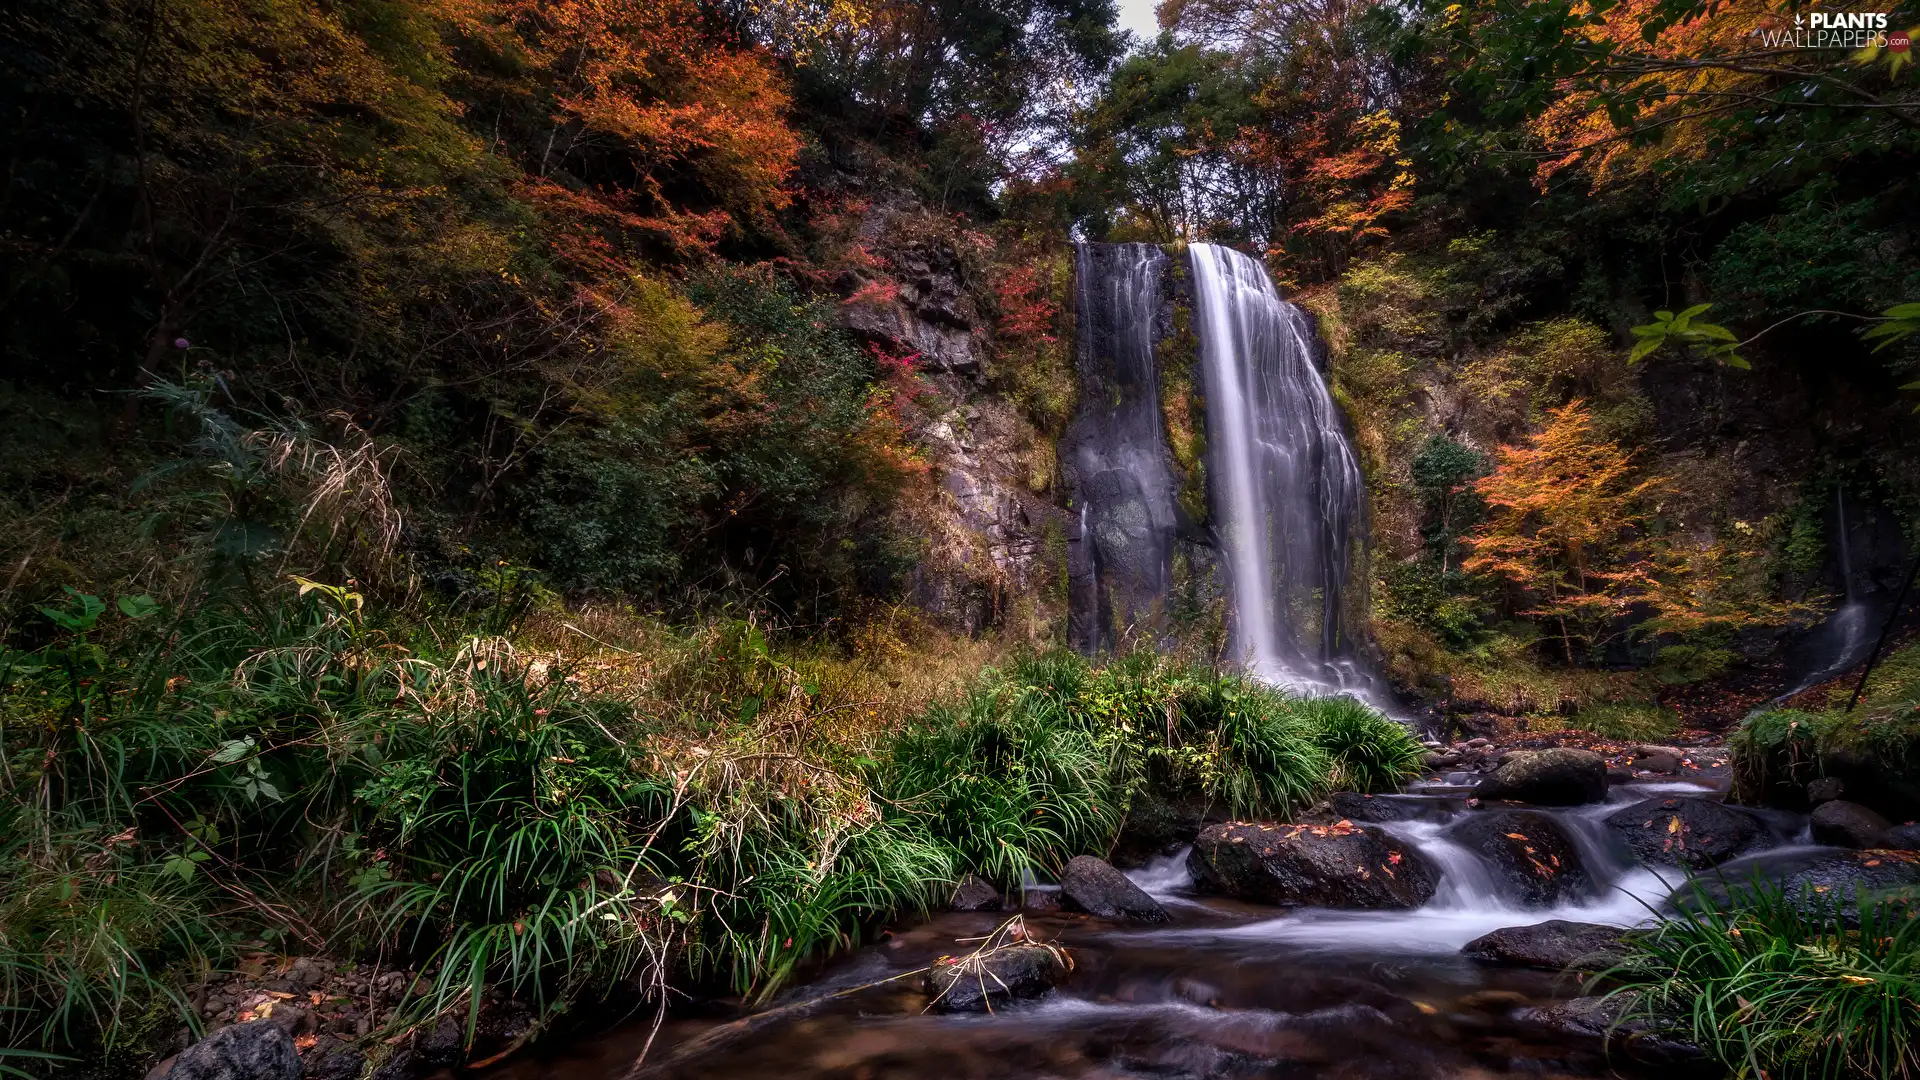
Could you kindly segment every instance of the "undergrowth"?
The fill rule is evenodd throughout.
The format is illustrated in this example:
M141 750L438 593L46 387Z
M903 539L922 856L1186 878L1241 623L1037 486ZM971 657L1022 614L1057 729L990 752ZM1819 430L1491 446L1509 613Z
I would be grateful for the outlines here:
M1776 886L1736 890L1730 903L1716 904L1702 891L1699 900L1650 930L1628 935L1628 961L1604 975L1631 1004L1625 1016L1678 1031L1739 1077L1814 1078L1867 1077L1886 1080L1920 1073L1920 915L1912 895L1859 896L1852 904L1830 896L1789 896Z
M1283 813L1337 787L1386 788L1415 769L1421 749L1406 729L1350 699L1299 699L1238 677L1144 655L1097 667L1074 655L1040 654L990 669L897 722L879 714L871 677L806 647L787 655L751 620L647 632L645 651L609 645L574 657L475 630L479 619L425 624L378 616L354 589L299 579L255 605L244 591L183 609L143 596L108 600L80 593L48 608L45 644L4 657L5 843L0 860L0 978L14 1007L0 1017L10 1044L58 1050L123 1035L130 1017L168 1009L197 1024L180 988L230 963L242 942L264 940L290 952L379 952L422 973L399 1023L452 1014L473 1024L488 993L506 989L549 1017L625 983L662 1002L668 983L694 981L763 1001L806 965L854 944L877 922L934 906L964 871L1010 885L1055 872L1072 855L1108 850L1134 796L1148 786L1199 791L1242 813Z

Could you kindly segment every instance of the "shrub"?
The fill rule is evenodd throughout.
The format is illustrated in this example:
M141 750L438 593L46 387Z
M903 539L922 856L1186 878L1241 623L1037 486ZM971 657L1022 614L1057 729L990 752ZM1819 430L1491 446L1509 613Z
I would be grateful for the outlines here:
M1629 959L1602 977L1614 980L1633 1003L1628 1014L1680 1032L1740 1077L1869 1077L1886 1080L1920 1072L1920 915L1911 896L1858 896L1852 904L1834 896L1788 896L1776 887L1757 885L1735 891L1724 911L1698 892L1699 902L1654 929L1629 936Z

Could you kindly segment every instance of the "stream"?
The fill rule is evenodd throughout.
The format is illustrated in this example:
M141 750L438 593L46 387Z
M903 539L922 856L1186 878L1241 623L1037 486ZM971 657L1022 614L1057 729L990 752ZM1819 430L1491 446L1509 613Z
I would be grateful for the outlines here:
M1600 820L1624 805L1652 797L1713 792L1710 782L1618 784L1602 804L1548 810L1575 839L1601 894L1589 903L1529 909L1507 894L1479 855L1447 838L1449 821L1467 812L1464 789L1442 779L1395 797L1418 816L1381 826L1424 852L1443 872L1437 894L1424 906L1407 912L1283 909L1194 894L1181 851L1128 873L1167 908L1171 922L1142 928L1059 912L1047 887L1028 891L1026 919L1033 935L1071 948L1076 968L1064 984L1039 999L1001 1006L992 1014L932 1015L916 976L865 989L769 1021L716 1032L730 1018L669 1020L652 1046L644 1075L676 1078L817 1080L1140 1078L1227 1080L1244 1077L1451 1078L1634 1075L1631 1064L1608 1060L1598 1042L1560 1035L1528 1021L1525 1009L1581 994L1577 979L1548 972L1484 966L1458 954L1463 944L1497 928L1557 919L1627 926L1646 923L1670 887L1619 849ZM872 984L975 947L962 941L987 934L1008 915L947 913L885 934L781 997L781 1006ZM490 1080L615 1080L628 1072L652 1025L637 1023L596 1039L539 1051L495 1070ZM1804 817L1761 812L1776 846L1804 844Z

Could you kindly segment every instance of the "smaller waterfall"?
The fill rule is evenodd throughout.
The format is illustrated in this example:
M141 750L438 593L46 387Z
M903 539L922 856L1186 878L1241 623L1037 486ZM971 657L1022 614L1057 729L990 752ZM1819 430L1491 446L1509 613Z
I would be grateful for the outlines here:
M1843 487L1836 487L1835 500L1837 551L1843 587L1843 603L1818 631L1822 652L1828 659L1775 700L1784 699L1842 674L1864 660L1873 642L1872 627L1872 606L1859 592L1854 571Z
M1261 262L1229 248L1196 243L1191 248L1196 321L1205 381L1213 496L1222 530L1232 601L1231 647L1251 672L1265 680L1314 692L1350 692L1374 699L1373 681L1356 660L1347 615L1349 578L1363 520L1363 480L1328 389L1313 361L1312 328L1304 313L1281 299Z
M1171 457L1163 434L1155 344L1159 336L1167 255L1155 244L1083 244L1076 246L1077 363L1082 405L1061 446L1061 460L1079 505L1079 528L1070 552L1070 643L1084 653L1114 650L1129 637L1155 643L1164 632L1163 619L1172 585L1172 548L1178 521Z

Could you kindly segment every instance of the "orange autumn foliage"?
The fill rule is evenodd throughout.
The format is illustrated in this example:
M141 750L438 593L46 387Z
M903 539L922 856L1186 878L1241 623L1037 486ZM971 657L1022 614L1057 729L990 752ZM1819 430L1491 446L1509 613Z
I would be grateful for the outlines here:
M1734 58L1755 48L1754 31L1792 25L1770 0L1738 0L1705 6L1700 14L1659 31L1649 42L1642 30L1655 17L1662 0L1624 0L1607 10L1602 22L1583 31L1588 40L1615 48L1617 72L1607 82L1619 93L1651 96L1651 102L1629 121L1617 121L1601 94L1567 87L1568 92L1529 126L1553 156L1540 165L1536 179L1543 185L1559 171L1583 166L1596 190L1645 175L1663 161L1700 161L1714 151L1706 121L1740 107L1769 87L1769 76L1718 65L1682 66L1706 58ZM1650 141L1630 138L1635 132L1658 128L1658 137Z
M1519 613L1555 623L1571 660L1575 636L1594 646L1604 639L1604 629L1646 596L1654 568L1644 536L1652 496L1667 484L1661 477L1639 478L1632 455L1596 430L1591 412L1582 400L1549 411L1549 424L1521 445L1500 448L1495 470L1474 485L1491 510L1489 519L1463 540L1472 553L1462 564L1467 571L1497 575L1515 586L1533 606Z
M695 3L686 0L448 0L453 26L532 78L511 90L531 94L549 110L551 128L524 150L533 198L549 207L568 208L606 219L605 225L654 232L674 250L705 250L725 228L764 224L792 200L788 187L801 141L786 120L792 101L781 76L765 53L716 39Z

